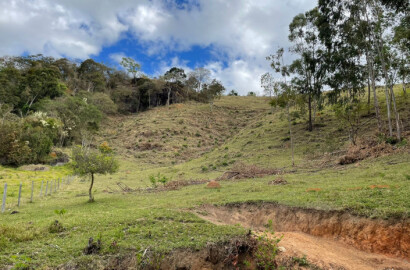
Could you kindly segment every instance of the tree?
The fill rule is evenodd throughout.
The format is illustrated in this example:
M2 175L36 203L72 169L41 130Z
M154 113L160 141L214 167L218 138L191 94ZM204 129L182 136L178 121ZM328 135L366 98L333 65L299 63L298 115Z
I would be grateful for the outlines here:
M261 87L265 89L264 90L265 94L269 96L271 99L274 89L275 82L273 77L268 71L261 76Z
M325 75L324 62L324 50L319 38L319 31L317 27L319 16L319 12L317 8L315 8L305 13L295 16L289 27L290 32L289 39L294 44L291 48L291 52L297 54L300 58L294 61L290 67L290 71L296 75L296 84L298 87L293 90L298 90L299 93L307 96L308 109L309 115L308 128L309 132L313 130L312 108L312 104L315 99L319 99L321 95Z
M225 90L225 87L222 85L223 84L215 79L210 83L212 84L208 85L204 85L202 92L205 96L210 105L210 108L212 112L213 108L214 99L220 97Z
M166 86L168 91L167 96L167 105L169 108L170 102L171 93L172 89L172 86L178 83L178 82L182 82L186 77L186 75L183 69L175 67L173 67L164 74L163 79L167 82Z
M112 150L106 142L100 145L99 150L94 150L87 147L73 147L72 157L73 161L72 165L75 173L77 173L82 176L87 175L91 176L91 181L89 189L89 202L93 202L92 190L94 183L94 174L111 174L117 172L119 167L118 163L115 158Z
M141 66L138 62L133 59L129 57L123 57L121 62L120 64L125 68L127 72L133 75L133 82L135 83L136 78L141 68Z
M249 91L247 94L247 96L256 96L256 93L252 91Z
M199 92L203 89L202 88L203 84L208 83L210 79L211 73L208 69L201 67L199 68L197 68L189 74L190 77L194 77L196 79L197 83L197 87L196 91Z
M237 91L233 89L228 93L228 96L238 96L239 95Z
M103 92L106 88L106 73L108 72L109 68L102 64L96 62L92 59L87 59L81 63L78 69L79 77L84 85L81 90L85 90L88 92Z

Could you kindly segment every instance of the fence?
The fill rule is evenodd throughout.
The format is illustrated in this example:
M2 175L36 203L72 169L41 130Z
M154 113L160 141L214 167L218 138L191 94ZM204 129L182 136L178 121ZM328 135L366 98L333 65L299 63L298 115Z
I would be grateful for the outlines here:
M64 185L69 185L74 181L75 177L73 176L67 176L67 177L55 179L55 180L42 181L40 186L38 196L37 198L41 198L46 197L58 192ZM32 181L31 184L25 185L24 188L29 188L29 201L30 203L34 202L36 185L35 186L35 181ZM1 213L4 213L6 209L7 193L8 186L5 182L4 186L1 209ZM20 206L22 202L22 197L23 183L20 183L18 190L17 207L21 207Z

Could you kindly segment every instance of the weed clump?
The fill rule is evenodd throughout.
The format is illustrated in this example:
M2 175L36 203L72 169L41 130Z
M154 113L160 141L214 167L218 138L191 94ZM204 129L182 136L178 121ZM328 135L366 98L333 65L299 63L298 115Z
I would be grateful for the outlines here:
M55 221L51 223L48 229L50 233L60 233L64 231L65 229L61 223L57 220L55 220Z

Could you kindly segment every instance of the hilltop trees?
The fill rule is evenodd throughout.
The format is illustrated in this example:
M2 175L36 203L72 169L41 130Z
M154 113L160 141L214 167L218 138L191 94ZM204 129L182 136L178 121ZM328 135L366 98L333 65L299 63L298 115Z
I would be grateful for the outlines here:
M29 162L47 162L48 158L45 157L53 145L65 146L75 144L89 145L98 129L101 121L105 115L120 113L124 114L135 113L151 108L191 99L212 104L214 98L218 97L224 89L221 83L215 81L208 84L210 79L210 71L203 68L197 68L188 79L183 68L173 67L158 78L150 78L140 74L141 65L131 58L123 58L121 63L125 71L114 69L90 59L80 62L74 62L64 58L56 59L39 55L33 56L5 57L0 58L0 118L4 145L0 153L0 162L4 164L19 165ZM29 126L26 120L36 113L45 113L59 124L56 133L52 135L45 132L43 137L38 135L42 132L38 126L31 130L21 128ZM29 141L28 146L23 140ZM44 146L41 150L37 145ZM30 131L33 135L28 138ZM14 153L12 158L9 153Z

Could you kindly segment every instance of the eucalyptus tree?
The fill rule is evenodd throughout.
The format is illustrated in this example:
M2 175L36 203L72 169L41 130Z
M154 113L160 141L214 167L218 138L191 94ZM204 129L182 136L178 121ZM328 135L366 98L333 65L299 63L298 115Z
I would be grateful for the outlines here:
M393 105L393 110L395 115L397 136L398 140L401 140L401 133L400 118L396 103L395 96L393 89L393 83L389 74L391 71L392 64L394 60L391 53L386 52L389 36L388 34L393 24L398 13L389 13L383 5L384 4L376 0L368 0L361 2L364 7L362 10L368 22L370 22L370 34L377 51L378 58L381 64L383 77L385 86L384 89L385 91L389 133L391 138L393 135L392 128L391 105Z
M207 69L202 67L198 67L200 68L197 68L193 71L189 73L189 77L191 77L195 78L197 82L197 86L196 91L199 92L202 90L202 86L210 81L211 72Z
M271 99L274 91L275 81L272 75L268 71L261 76L261 86L264 90L264 93L270 97Z
M119 64L124 67L127 72L133 75L133 83L135 83L137 76L141 68L141 66L137 61L130 57L123 57L121 63Z
M307 99L309 116L308 127L309 131L313 131L312 108L313 100L320 98L323 87L325 77L324 56L324 48L319 38L319 30L317 26L319 19L319 12L317 8L315 8L305 13L295 16L289 26L290 33L289 35L289 39L293 44L291 51L300 57L292 63L289 70L296 75L295 81L299 87L297 88L301 94L306 95Z

